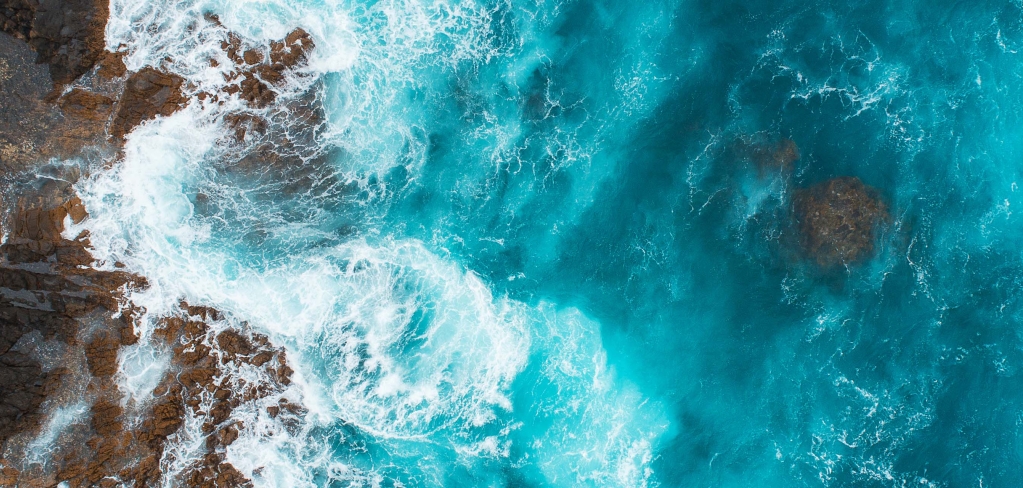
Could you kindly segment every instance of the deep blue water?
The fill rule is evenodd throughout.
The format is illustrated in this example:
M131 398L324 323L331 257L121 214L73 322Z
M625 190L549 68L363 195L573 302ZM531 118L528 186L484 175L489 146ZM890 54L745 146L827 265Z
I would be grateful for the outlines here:
M264 325L295 357L312 390L324 391L325 415L300 433L306 447L280 449L309 475L302 481L255 477L257 484L424 486L864 486L1010 487L1023 485L1023 301L1023 225L1016 212L1023 159L1023 5L1012 1L619 1L530 2L511 0L464 4L464 11L442 3L278 2L282 25L302 25L321 11L328 30L312 31L321 47L336 15L361 48L351 66L317 73L330 136L320 138L333 179L292 194L207 161L170 169L167 191L189 197L204 190L218 207L183 211L179 224L207 229L206 237L182 245L180 262L228 263L208 287L236 290L251 282L300 284L257 313L230 293L195 288L187 292L255 324L294 314L293 331ZM793 191L838 176L855 176L879 190L893 215L869 260L834 273L821 272L793 245L790 209ZM801 156L790 173L764 173L734 149L744 139L796 142ZM206 6L239 31L256 6ZM383 393L391 372L406 385ZM143 269L178 265L155 259ZM308 303L287 293L316 295ZM393 29L403 18L416 28Z

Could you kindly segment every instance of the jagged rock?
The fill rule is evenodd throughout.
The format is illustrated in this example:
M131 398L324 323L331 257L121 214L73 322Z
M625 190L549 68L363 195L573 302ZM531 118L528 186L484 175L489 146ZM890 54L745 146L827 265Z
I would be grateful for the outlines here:
M101 436L107 436L118 433L123 429L123 425L118 418L123 414L123 409L118 405L107 400L100 400L91 408L92 416L92 426L96 433Z
M108 80L124 76L127 72L127 68L123 61L124 53L113 53L105 50L98 61L98 74L103 78Z
M27 334L38 332L43 340L56 340L72 347L79 345L81 330L77 321L104 307L107 312L91 319L102 326L84 343L85 363L92 379L90 390L98 398L90 412L93 437L82 440L88 450L61 455L53 469L40 474L35 470L20 472L18 486L33 486L36 482L51 487L58 481L71 481L72 486L88 486L106 479L143 455L135 451L121 419L123 411L117 401L120 394L109 378L116 373L118 348L137 340L130 322L130 310L119 319L109 319L109 312L119 309L119 289L126 284L139 282L126 273L97 271L80 264L92 262L83 240L67 240L62 235L66 219L81 221L88 215L78 198L73 198L52 208L28 206L11 218L11 236L0 248L4 258L0 265L0 361L0 390L6 400L0 410L0 444L15 435L37 429L40 423L42 402L50 395L65 395L64 388L84 372L61 367L45 372L38 360L11 348ZM70 259L65 251L72 249L86 257ZM7 422L11 414L15 415L15 422Z
M53 486L65 481L71 486L156 486L170 482L192 486L249 486L243 474L225 461L224 449L240 436L245 427L230 416L241 403L279 394L292 375L283 350L274 348L266 337L246 331L211 332L210 323L223 319L217 310L181 304L185 313L167 319L153 335L155 346L172 355L171 368L158 386L152 405L134 405L122 396L113 379L120 347L138 342L133 323L136 311L124 302L124 287L146 287L145 279L120 271L111 272L94 270L86 232L72 239L63 235L66 221L80 222L88 216L78 198L27 204L21 200L9 219L9 233L0 251L0 401L0 449L16 434L24 438L40 426L45 405L67 398L92 402L87 423L76 423L69 441L55 447L48 468L0 459L0 486ZM100 140L108 124L115 144L140 123L175 112L185 105L182 78L149 68L128 75L122 54L104 52L102 32L106 19L106 1L0 0L0 28L30 42L59 89L96 66L99 77L83 76L71 91L53 90L37 76L26 81L18 77L32 68L23 58L8 64L11 55L0 50L0 86L23 82L31 106L9 105L26 100L0 100L0 158L5 168L55 155L70 154ZM267 46L247 49L233 36L226 47L230 59L239 65L236 88L253 106L265 106L277 97L271 86L283 83L288 71L304 63L313 41L300 29ZM203 457L176 480L161 480L160 463L167 438L182 429L186 414L203 418L202 432L207 435ZM13 347L29 333L64 344L77 360L47 371L37 359ZM266 122L258 118L245 121L239 139L245 138L245 131L266 131ZM4 125L6 118L25 118L27 113L39 127L25 133L23 122ZM234 370L259 368L262 382L234 376ZM285 415L302 415L301 407L283 402ZM79 390L69 390L72 383L82 386ZM0 49L8 38L0 36Z
M252 343L246 338L234 330L226 330L217 335L217 342L222 355L222 362L237 361L239 356L245 356L246 358L254 354L256 350Z
M112 136L118 139L122 138L136 126L141 123L153 119L158 115L169 116L186 105L187 100L182 93L182 87L184 80L178 76L161 72L152 68L148 67L129 76L115 116L110 129Z
M270 86L279 86L284 82L287 72L305 63L309 52L314 46L311 36L300 27L287 35L284 40L271 42L268 52L264 53L262 48L251 48L243 50L243 43L235 34L229 34L228 40L223 42L221 47L234 63L245 68L237 73L239 80L237 84L228 85L224 90L227 94L237 94L251 105L260 108L267 106L275 101L277 94Z
M7 350L0 354L0 445L12 435L20 431L37 427L42 418L38 408L45 399L44 388L46 377L39 362L21 353ZM5 324L2 329L9 329Z
M856 177L838 177L804 189L796 190L793 207L803 251L822 268L827 269L863 261L873 255L878 225L889 219L887 208L876 189L866 186Z
M215 453L210 453L192 467L185 476L187 486L201 488L244 487L251 487L252 483L232 465L224 460L223 454Z
M15 468L11 467L0 461L0 486L15 486L18 480L19 471Z
M185 413L184 406L180 398L180 389L173 389L168 391L164 398L153 407L152 414L149 421L146 423L147 431L142 439L149 442L151 446L155 442L162 443L166 438L178 430L183 422L183 418Z
M62 239L64 218L70 214L79 220L85 217L79 199L73 199L53 209L27 208L13 218L11 235L0 249L6 263L0 263L0 366L0 435L0 446L12 435L37 428L40 416L39 408L54 383L63 373L59 371L44 373L39 361L11 348L27 334L37 330L44 339L56 338L66 343L73 342L75 334L74 317L111 301L90 289L89 274L82 275L83 281L77 284L61 271L61 264L55 255L61 249L82 245ZM22 268L17 265L31 262L48 262L45 268Z

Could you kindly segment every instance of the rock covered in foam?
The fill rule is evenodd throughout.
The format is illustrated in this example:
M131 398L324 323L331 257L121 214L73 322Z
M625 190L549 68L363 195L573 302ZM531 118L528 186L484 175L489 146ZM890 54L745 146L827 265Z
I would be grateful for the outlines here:
M166 318L154 334L152 346L169 354L172 364L147 405L125 398L116 385L121 351L141 340L133 331L137 314L123 292L147 286L143 278L117 271L95 270L86 232L71 240L63 236L65 221L80 222L88 216L79 199L65 195L63 199L16 204L0 264L0 393L5 399L0 405L0 486L53 486L64 481L71 486L155 486L168 483L192 486L244 486L250 482L226 460L226 447L244 434L245 424L232 419L232 412L242 404L281 394L291 375L284 352L256 333L229 329L214 331L210 324L223 319L215 310L184 305L181 316ZM50 117L31 135L44 142L26 149L23 168L50 155L72 155L101 140L108 126L115 146L139 123L176 112L186 104L183 78L151 68L128 74L119 54L103 52L102 26L106 20L106 3L96 1L85 14L86 3L3 0L12 8L0 11L0 27L30 43L58 86L75 81L73 90L50 91L49 83L30 79L31 107L0 105L0 124L10 119L11 131L0 125L0 136L22 137L23 119L38 111ZM265 106L277 98L273 86L282 86L289 71L303 64L313 41L299 28L280 41L242 52L236 61L241 65L237 86L251 106ZM49 447L45 466L25 460L25 447L60 408L72 406L68 402L84 402L85 417L60 433L60 441ZM163 449L169 438L184 429L186 415L201 418L201 431L186 434L205 436L204 446L197 458L181 459L183 471L165 474L160 467L176 460ZM55 366L35 355L32 344L40 340L59 343L66 354ZM305 414L301 407L281 398L264 413L283 422ZM12 78L6 58L0 53L0 85ZM245 379L235 375L241 368L247 371Z
M889 219L888 210L878 191L854 177L837 177L795 192L793 205L802 250L821 267L827 269L863 261L873 255L879 225Z
M221 46L228 56L239 68L232 77L237 80L223 89L228 94L237 94L252 106L259 108L266 107L275 101L277 95L271 86L280 86L285 82L287 73L306 63L308 54L315 47L311 37L304 29L296 28L281 41L272 41L269 46L255 47L244 46L242 40L232 33ZM209 19L218 22L214 16Z
M237 439L245 426L231 418L232 411L243 403L279 394L290 381L291 372L282 349L275 348L264 335L230 329L215 331L209 323L224 319L215 309L182 305L182 314L164 319L154 333L155 345L169 350L172 364L154 394L155 399L148 405L127 404L115 382L120 349L138 342L133 325L134 310L123 310L118 319L111 316L121 308L123 287L145 287L145 280L122 272L91 269L87 235L71 241L62 236L65 220L80 221L88 217L79 199L73 198L52 208L27 207L12 218L11 236L1 248L7 259L0 264L0 366L0 393L0 454L0 474L5 486L51 486L64 481L73 486L158 486L167 476L159 470L168 438L183 429L185 416L192 415L204 420L199 435L207 437L202 452L174 477L171 483L189 486L245 486L250 482L226 460L225 448ZM6 455L21 450L6 441L18 436L21 446L41 429L49 410L63 402L82 400L82 386L86 385L84 399L91 403L85 429L67 435L76 440L52 447L51 469ZM34 332L44 339L61 341L69 350L82 345L81 363L49 369L29 353L14 346ZM263 382L235 376L236 370L256 367ZM68 261L59 250L70 247L79 248L82 254Z

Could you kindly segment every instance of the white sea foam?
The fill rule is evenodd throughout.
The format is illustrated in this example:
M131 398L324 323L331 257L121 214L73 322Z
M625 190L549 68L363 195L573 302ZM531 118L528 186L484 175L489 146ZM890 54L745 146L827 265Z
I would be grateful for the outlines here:
M607 363L597 324L576 311L555 312L552 303L533 307L492 293L485 280L425 243L366 231L363 238L339 242L317 229L319 214L311 210L296 218L279 217L284 201L260 201L267 189L243 187L219 171L217 162L232 149L222 143L224 113L253 110L232 98L223 106L193 102L186 109L141 125L128 136L123 160L84 179L77 188L92 217L68 230L69 236L87 228L101 267L118 262L147 277L151 287L128 295L141 310L140 344L122 353L121 387L138 401L147 400L168 363L145 343L159 318L179 312L179 300L220 309L227 317L211 324L213 331L248 326L287 348L294 382L285 392L235 408L233 417L244 422L241 437L228 448L228 460L260 486L320 486L332 479L354 486L377 486L402 475L387 470L403 460L415 466L419 453L436 460L416 478L443 485L446 455L463 467L509 458L516 443L551 485L604 484L645 487L650 481L653 450L667 422L636 388L618 379ZM319 142L344 148L351 157L337 168L346 180L363 181L369 175L403 163L415 174L427 156L427 120L416 98L423 74L518 53L524 43L535 43L537 24L521 23L521 37L511 44L493 39L490 25L505 4L396 1L369 7L342 2L246 1L227 5L199 0L135 2L112 0L106 40L111 48L126 50L128 67L160 66L187 78L192 92L220 90L232 66L219 46L231 30L253 44L282 38L295 26L308 30L317 46L308 65L277 91L284 102L323 81L328 123ZM202 451L202 419L190 414L169 443L161 468L177 473ZM514 101L506 114L496 109L479 134L492 155L512 154L521 130ZM514 384L529 368L562 393L517 411ZM246 226L259 226L280 241L292 241L287 254L272 247L245 247ZM570 132L555 132L551 153L585 156L597 147L583 147ZM270 418L266 408L284 398L307 409L305 416ZM518 86L544 58L542 52L516 64L507 77ZM543 432L528 431L531 416L564 416L573 420ZM637 103L652 104L649 87L623 81L621 88ZM205 215L194 203L200 190L222 210ZM258 382L257 372L243 368L229 373ZM532 5L522 18L536 22L541 8ZM203 18L206 13L217 13L223 26ZM379 449L388 454L365 455L366 449ZM591 191L599 174L583 190Z

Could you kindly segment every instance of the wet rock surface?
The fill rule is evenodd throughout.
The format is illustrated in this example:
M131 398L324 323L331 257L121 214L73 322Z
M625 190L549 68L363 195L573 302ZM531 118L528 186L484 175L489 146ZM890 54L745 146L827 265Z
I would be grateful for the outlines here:
M314 44L309 34L299 27L287 35L283 40L273 41L267 46L245 46L239 37L230 34L228 40L223 42L221 47L238 68L230 77L231 83L223 91L228 94L237 94L252 106L258 108L266 107L276 100L277 94L272 87L279 87L284 83L288 72L307 63L307 54L313 49ZM216 17L211 17L211 21L216 21Z
M798 231L800 244L804 253L820 267L827 269L861 262L873 255L879 226L889 220L888 209L877 190L866 185L856 177L837 177L807 188L796 190L793 200L793 209Z
M213 309L182 304L183 314L165 319L154 334L172 348L175 367L166 374L155 393L162 397L142 438L148 442L163 438L180 428L182 418L187 414L203 420L201 428L205 441L200 459L189 464L176 478L183 485L201 487L230 486L249 486L248 480L226 460L225 448L236 440L245 426L240 422L231 420L231 412L244 402L251 402L281 393L290 382L291 370L288 366L284 351L273 347L265 336L229 329L218 332L208 324L221 319L219 312ZM253 384L235 373L242 370L255 371L268 381Z
M0 89L4 93L0 100L0 170L7 173L22 169L38 159L39 149L50 136L54 128L59 125L63 117L57 108L46 102L46 98L52 89L46 67L32 62L34 54L26 44L6 34L0 34Z
M123 290L146 287L145 279L118 271L99 271L93 268L86 234L72 240L62 237L65 223L88 218L78 198L72 197L62 204L50 208L22 202L25 208L13 218L12 235L0 249L5 259L0 265L0 386L5 400L0 405L0 471L7 486L51 486L63 481L72 486L158 486L165 475L160 471L161 461L174 462L163 452L166 441L183 427L186 416L202 419L202 435L206 436L203 454L174 476L174 484L189 486L247 486L246 478L226 461L225 450L246 426L231 420L231 412L242 403L282 394L292 375L283 350L273 347L265 336L231 329L216 331L210 324L223 319L217 310L183 304L180 315L163 319L151 342L170 356L170 366L149 402L142 405L124 397L115 384L120 350L137 343L133 320L135 313L124 299ZM63 404L63 400L80 401L89 401L87 427L62 433L64 441L51 447L54 453L48 468L23 458L24 443L39 433L48 410ZM85 353L63 359L56 368L14 346L34 336L42 340L55 341ZM236 374L243 369L249 372L244 379ZM266 381L250 382L254 376Z
M113 374L109 362L116 364L116 352L87 347L97 353L97 357L88 361L95 376L89 379L82 363L83 355L74 353L95 328L120 342L123 336L133 336L127 315L111 319L121 306L120 289L143 286L145 281L124 272L99 271L88 266L92 260L87 251L88 239L85 234L71 240L62 237L65 221L79 222L87 216L80 201L73 197L59 205L51 207L47 203L60 195L49 195L34 201L19 201L20 210L11 219L11 234L0 248L4 260L0 264L0 326L3 330L4 361L18 364L17 374L2 375L0 389L14 393L13 398L29 399L4 410L0 438L3 448L0 464L23 485L32 486L59 475L58 470L45 470L20 461L27 438L39 431L44 414L67 399L80 399L81 387L87 384L87 395L96 398L112 397L117 390L107 378ZM42 342L61 344L66 353L47 359L31 353L33 347L38 349Z
M68 238L64 227L89 217L70 185L78 176L74 170L43 184L25 183L50 158L69 158L95 148L110 157L117 153L125 135L141 123L179 111L186 103L184 79L151 67L132 73L127 71L120 54L103 51L103 29L107 14L106 2L0 0L0 87L0 183L7 236L0 253L0 486L164 486L248 486L246 477L226 461L225 448L245 433L246 425L230 419L232 411L243 403L279 396L291 380L285 353L262 335L224 328L218 311L182 304L180 315L165 318L147 342L168 357L169 365L151 400L142 401L124 396L117 386L120 356L141 340L135 331L138 312L126 298L125 291L147 287L145 279L119 270L96 270L87 233ZM233 87L252 107L263 107L277 99L271 86L282 85L288 71L304 63L313 41L299 29L285 39L239 52ZM27 446L46 429L49 416L59 408L81 408L83 418L59 432L45 462L27 458ZM204 443L198 458L176 459L164 449L168 439L180 433L189 417L200 421ZM290 402L273 400L276 411L271 417L304 415L300 407L279 410ZM262 136L266 123L259 117L246 119L245 127ZM176 463L184 467L169 473L162 470Z
M37 63L48 65L51 79L58 85L68 84L91 69L104 53L104 32L107 20L109 3L103 0L0 0L0 29L9 34L26 42L37 54Z
M164 73L150 67L147 67L129 76L125 84L124 91L120 100L117 112L113 119L110 131L114 138L121 139L136 126L143 122L154 119L158 115L169 116L186 105L187 100L182 93L183 79L175 75Z

